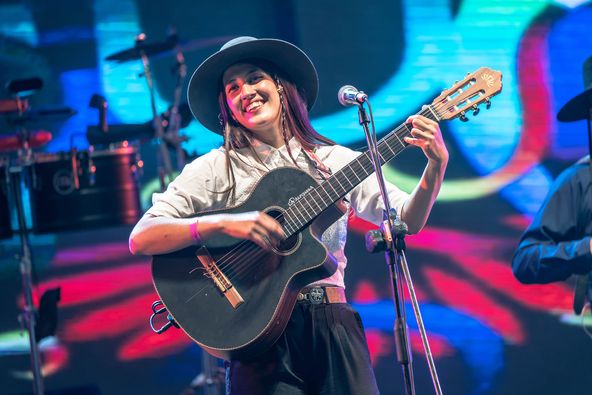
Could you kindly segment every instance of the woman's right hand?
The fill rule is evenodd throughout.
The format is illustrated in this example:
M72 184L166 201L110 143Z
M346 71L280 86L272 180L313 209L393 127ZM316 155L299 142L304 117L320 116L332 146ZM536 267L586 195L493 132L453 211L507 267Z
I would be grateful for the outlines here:
M130 250L133 254L146 255L155 255L167 253L204 242L222 234L252 241L266 250L270 250L273 246L277 246L285 237L283 230L279 223L271 217L263 212L254 211L240 214L216 214L206 215L196 218L177 218L144 216L135 226L130 236ZM197 224L197 241L191 230L191 226Z
M264 249L269 250L273 246L277 246L285 237L284 231L279 223L266 213L258 211L236 214L229 214L221 216L220 221L220 231L225 234L237 238L246 239L252 241Z

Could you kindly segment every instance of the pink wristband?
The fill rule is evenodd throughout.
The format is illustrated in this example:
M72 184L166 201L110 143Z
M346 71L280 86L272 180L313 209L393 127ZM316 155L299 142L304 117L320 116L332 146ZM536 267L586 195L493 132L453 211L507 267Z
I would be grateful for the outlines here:
M202 243L200 236L198 232L197 225L197 221L192 223L189 226L190 235L197 245L201 245Z

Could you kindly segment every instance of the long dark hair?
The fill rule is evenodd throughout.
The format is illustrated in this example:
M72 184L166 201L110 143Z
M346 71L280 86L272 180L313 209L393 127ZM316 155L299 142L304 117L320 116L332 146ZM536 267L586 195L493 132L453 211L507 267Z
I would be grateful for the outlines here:
M305 96L291 80L283 75L280 68L270 62L259 59L250 59L240 62L252 64L272 76L280 93L282 117L282 132L285 145L292 160L297 167L298 165L292 154L288 142L291 137L296 138L303 148L310 151L314 150L318 146L335 145L336 143L317 132L310 122ZM225 91L220 80L220 88L218 98L220 109L220 119L222 126L226 159L226 171L231 184L228 189L219 193L229 193L234 200L235 179L229 155L230 151L250 147L256 159L263 163L251 146L253 134L233 119L230 110L227 105Z

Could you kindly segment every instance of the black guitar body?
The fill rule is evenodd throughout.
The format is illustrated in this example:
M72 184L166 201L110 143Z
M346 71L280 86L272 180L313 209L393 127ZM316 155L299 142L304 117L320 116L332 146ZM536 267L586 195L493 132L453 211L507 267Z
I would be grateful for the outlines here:
M172 253L153 257L152 270L154 285L166 308L183 330L197 343L212 355L226 359L247 359L267 350L278 338L285 328L295 304L298 291L312 282L328 277L335 272L337 265L319 240L324 230L344 214L335 205L331 205L310 223L304 225L301 231L284 242L276 252L265 252L253 243L229 237L222 237L206 245L207 251L245 302L235 308L206 274L205 269L196 256L197 248L189 248ZM274 215L281 213L308 190L318 184L310 175L298 169L285 167L273 170L260 179L254 191L244 203L228 209L204 212L199 214L239 213L259 210ZM237 257L236 247L249 250Z

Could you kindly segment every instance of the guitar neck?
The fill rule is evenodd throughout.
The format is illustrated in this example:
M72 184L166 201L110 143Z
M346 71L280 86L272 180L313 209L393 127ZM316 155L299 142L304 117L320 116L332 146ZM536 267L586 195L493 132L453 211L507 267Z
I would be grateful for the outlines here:
M301 196L284 214L284 222L283 227L287 237L297 233L327 208L339 200L374 172L374 167L369 150L366 151L327 179ZM389 133L377 143L378 153L382 164L387 163L405 149L408 145L404 140L405 136L410 136L410 129L408 125L403 123ZM438 122L436 114L430 106L426 105L419 114Z

